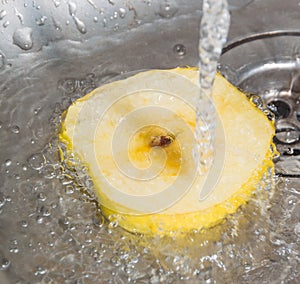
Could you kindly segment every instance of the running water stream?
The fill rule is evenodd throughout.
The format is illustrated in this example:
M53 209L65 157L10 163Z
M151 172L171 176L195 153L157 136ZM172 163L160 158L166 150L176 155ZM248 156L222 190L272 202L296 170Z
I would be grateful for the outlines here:
M230 13L229 13L227 0L203 0L203 14L200 26L199 55L199 77L200 89L198 103L196 107L196 124L195 137L196 145L194 151L194 157L195 161L200 161L198 168L199 173L201 174L209 168L213 160L213 155L209 154L213 151L215 135L217 124L217 117L216 110L211 98L212 87L216 74L218 64L221 54L223 46L226 42L230 24Z

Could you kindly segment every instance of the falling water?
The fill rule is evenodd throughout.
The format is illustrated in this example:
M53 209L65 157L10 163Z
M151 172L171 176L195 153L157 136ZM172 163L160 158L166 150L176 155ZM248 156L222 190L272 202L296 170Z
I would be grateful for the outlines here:
M214 138L216 129L217 114L213 103L211 99L211 92L217 69L217 65L222 51L223 46L227 40L227 36L230 25L230 17L227 0L203 0L203 14L200 26L199 55L199 77L200 89L198 103L196 107L196 126L195 135L196 147L194 155L196 161L200 160L199 173L201 173L211 165L212 161L210 153L213 147Z

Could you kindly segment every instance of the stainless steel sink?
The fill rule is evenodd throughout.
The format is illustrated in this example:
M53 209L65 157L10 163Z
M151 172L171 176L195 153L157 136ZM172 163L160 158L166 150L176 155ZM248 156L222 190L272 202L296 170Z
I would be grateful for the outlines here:
M261 193L232 219L208 232L190 236L184 243L168 239L148 239L148 249L141 237L130 234L102 219L91 193L79 191L86 184L76 184L62 173L58 153L57 135L62 112L75 100L103 83L125 77L139 70L183 66L196 66L198 59L199 24L201 16L201 1L165 0L124 1L76 0L27 0L13 1L3 0L0 4L0 191L0 282L5 283L163 283L296 283L299 278L299 248L300 226L299 220L300 156L299 128L300 124L299 92L300 36L299 1L261 0L230 0L232 20L228 41L220 61L220 72L238 87L249 93L261 95L268 107L275 112L277 130L276 141L281 157L276 159L278 180L275 192L268 194L268 200L260 201Z

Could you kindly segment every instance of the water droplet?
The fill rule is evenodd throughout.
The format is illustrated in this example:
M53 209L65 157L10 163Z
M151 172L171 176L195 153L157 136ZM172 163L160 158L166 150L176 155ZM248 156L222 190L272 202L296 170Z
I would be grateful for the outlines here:
M184 57L186 54L186 47L182 44L176 44L175 46L174 44L173 51L178 57Z
M102 214L98 213L96 213L93 217L93 223L96 227L100 228L104 225L105 221L105 220Z
M10 130L11 130L11 132L15 134L19 134L20 133L20 129L19 126L15 125L13 126L12 126Z
M53 0L54 5L56 8L60 6L61 2L57 0Z
M59 21L58 21L53 17L52 16L52 21L56 31L62 31L62 27Z
M115 2L112 0L108 0L108 3L112 5L115 5Z
M5 166L7 167L11 166L12 162L10 159L7 159L5 162Z
M32 36L32 29L28 27L26 27L24 28L18 29L14 32L13 37L13 43L19 47L24 50L29 50L31 49L33 45Z
M115 11L113 14L114 15L110 17L111 20L119 18L118 17L118 12Z
M120 30L119 29L119 24L117 22L114 26L113 30L116 31Z
M47 18L46 16L43 16L37 19L36 20L36 24L40 26L41 26L45 25Z
M37 200L44 201L48 198L47 197L46 194L42 192L40 193L39 193L37 197L39 199Z
M5 21L3 24L3 27L6 28L9 26L10 22L9 21Z
M19 249L16 247L12 248L11 248L8 250L12 253L16 253L15 254L19 253Z
M37 153L33 155L28 159L28 162L31 167L32 168L36 170L40 170L45 164L45 158L43 154L41 153Z
M38 266L36 269L35 273L34 274L35 276L44 275L47 273L47 269L46 269L42 267Z
M288 205L286 206L292 207L296 205L298 201L298 198L296 196L290 195L292 196L287 197L285 201L285 203Z
M173 3L172 4L168 3L164 3L160 5L160 6L158 14L163 18L171 18L177 13L178 9L176 3L171 2Z
M126 9L124 8L120 8L119 10L119 14L120 18L123 18L121 19L125 18L126 14Z
M23 20L24 18L22 14L15 8L15 14L18 18L21 24L23 25Z
M0 53L0 69L4 68L6 64L6 59L5 55L1 52ZM1 122L0 124L0 129L1 127Z
M0 208L2 208L5 204L6 203L6 199L4 195L2 195L4 194L0 192Z
M117 256L113 256L110 260L112 264L116 266L117 267L121 265L121 261L119 257Z
M11 202L12 198L10 196L6 196L6 198L5 198L7 202Z
M93 19L93 20L96 24L98 21L98 17L95 16Z
M76 26L80 33L85 34L87 31L86 27L83 21L82 21L75 16L73 17L74 19L74 23L75 21Z
M6 10L1 10L0 13L0 20L2 20L7 14Z
M24 228L27 228L28 226L28 222L26 220L22 220L21 222L21 226Z
M70 16L74 16L76 14L77 8L76 4L73 2L68 2L69 12Z
M36 217L36 221L38 224L42 224L44 220L44 217L42 216L38 216Z
M9 268L10 264L10 262L7 258L3 257L1 261L0 271L1 270L7 270Z

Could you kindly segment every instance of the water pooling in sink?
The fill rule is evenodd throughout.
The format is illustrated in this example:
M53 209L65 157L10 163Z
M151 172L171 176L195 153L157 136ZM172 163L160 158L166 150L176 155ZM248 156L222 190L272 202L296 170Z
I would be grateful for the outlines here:
M210 232L192 233L182 243L171 238L157 239L147 239L127 233L117 226L117 220L104 221L90 192L82 192L83 188L90 186L90 182L83 172L79 180L63 173L58 155L56 135L60 114L75 100L99 85L116 79L122 71L132 71L145 68L168 68L172 66L187 64L192 65L195 60L197 50L192 48L187 35L175 38L175 31L166 35L164 53L155 56L165 59L159 64L152 63L154 52L146 54L131 44L121 48L116 41L111 47L118 55L116 62L109 62L110 52L97 53L90 57L82 51L81 58L72 57L71 52L83 46L92 51L93 43L79 47L76 43L68 42L70 56L63 60L51 59L51 48L45 50L49 58L46 60L32 54L24 55L18 70L14 61L12 66L7 66L1 81L1 146L1 173L0 216L1 221L0 236L1 240L0 257L2 274L12 282L28 283L91 283L108 282L117 283L130 281L138 283L179 283L187 279L210 283L253 282L274 281L295 282L299 275L298 267L299 213L298 199L299 193L299 180L292 178L279 180L274 195L266 190L258 191L258 195L267 195L266 198L257 197L224 224L213 228ZM126 70L125 66L134 58L123 59L120 51L127 54L126 49L137 49L136 56L144 55L145 62L143 66L132 66ZM178 44L183 44L185 50L184 54L173 47ZM136 41L136 45L142 47L144 43ZM183 17L181 23L183 27L186 22ZM148 40L154 44L155 51L155 40ZM146 34L151 38L151 33Z

